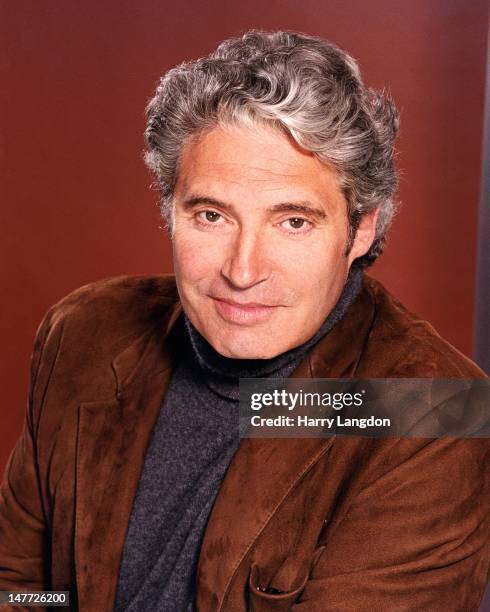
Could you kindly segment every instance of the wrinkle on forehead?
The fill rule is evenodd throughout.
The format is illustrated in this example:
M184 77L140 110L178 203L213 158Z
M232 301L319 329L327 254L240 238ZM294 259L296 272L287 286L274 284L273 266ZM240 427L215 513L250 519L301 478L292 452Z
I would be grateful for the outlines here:
M248 163L244 164L239 162L223 161L212 161L202 163L203 171L207 168L222 167L226 168L230 171L234 171L242 174L244 169L250 177L259 180L267 180L271 176L276 176L281 178L286 177L299 177L302 175L296 171L298 164L289 163L277 158L268 158L265 162L271 162L271 165L276 165L277 169L255 165ZM264 173L267 177L261 177Z
M234 143L239 142L243 145L256 150L266 163L271 163L272 167L276 166L278 173L293 173L298 164L299 157L303 158L305 162L314 164L318 169L325 165L313 154L300 147L293 138L282 131L266 124L258 124L253 127L239 125L220 125L193 136L186 142L183 148L181 157L190 157L186 154L192 151L192 158L199 157L203 163L224 164L230 167L235 163L240 167L244 161L233 162L233 156L235 148ZM260 171L266 169L260 166L253 166L254 160L253 157L248 165ZM212 154L212 160L205 159ZM278 148L282 150L278 156Z
M338 198L344 198L340 188L338 175L334 168L320 161L313 153L303 150L289 137L277 129L260 125L256 129L240 126L217 127L191 139L184 146L179 166L180 170L175 191L182 195L197 190L215 189L218 185L224 189L236 187L241 189L268 192L286 191L290 188L300 188L301 192L306 188L308 192L326 191Z

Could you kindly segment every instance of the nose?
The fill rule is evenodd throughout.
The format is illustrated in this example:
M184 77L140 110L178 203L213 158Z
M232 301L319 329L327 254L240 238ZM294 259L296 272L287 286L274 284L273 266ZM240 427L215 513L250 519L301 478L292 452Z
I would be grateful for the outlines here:
M268 279L270 275L270 266L268 258L265 251L265 237L261 235L260 228L245 228L241 227L237 232L236 238L227 244L227 252L221 272L231 285L238 289L246 289L258 284Z

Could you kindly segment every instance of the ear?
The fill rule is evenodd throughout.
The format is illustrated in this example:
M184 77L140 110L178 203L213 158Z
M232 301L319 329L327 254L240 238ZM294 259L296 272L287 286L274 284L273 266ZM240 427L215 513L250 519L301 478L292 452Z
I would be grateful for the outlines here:
M361 220L356 233L352 246L348 255L348 262L350 267L353 260L366 254L370 248L374 240L376 231L376 226L379 212L379 208L377 208L372 211L362 216Z

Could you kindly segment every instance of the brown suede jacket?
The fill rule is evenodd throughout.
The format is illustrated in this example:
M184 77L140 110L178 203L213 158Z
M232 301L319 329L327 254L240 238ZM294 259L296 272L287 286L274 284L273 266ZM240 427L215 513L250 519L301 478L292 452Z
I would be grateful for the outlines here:
M489 572L489 441L484 439L428 438L384 439L330 437L302 439L244 439L232 461L210 515L200 556L197 580L197 607L200 612L287 611L357 612L388 611L469 612L478 610ZM70 590L71 608L87 612L111 612L125 536L145 452L171 374L174 334L170 333L181 310L174 278L164 275L116 278L82 287L51 308L40 326L33 353L29 404L24 431L9 460L0 495L0 590ZM429 324L409 312L376 281L365 275L362 291L341 322L315 346L292 375L296 377L373 377L479 378L486 376L473 363L442 339Z

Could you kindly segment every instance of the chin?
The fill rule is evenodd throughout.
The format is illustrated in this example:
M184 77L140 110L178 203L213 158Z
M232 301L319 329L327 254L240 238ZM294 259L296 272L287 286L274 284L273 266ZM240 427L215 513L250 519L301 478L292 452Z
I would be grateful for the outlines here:
M208 340L215 350L225 357L236 359L269 359L275 357L288 349L272 346L265 346L260 342L260 338L256 337L252 339L238 341L235 333L235 338L216 338L214 341L209 339Z

